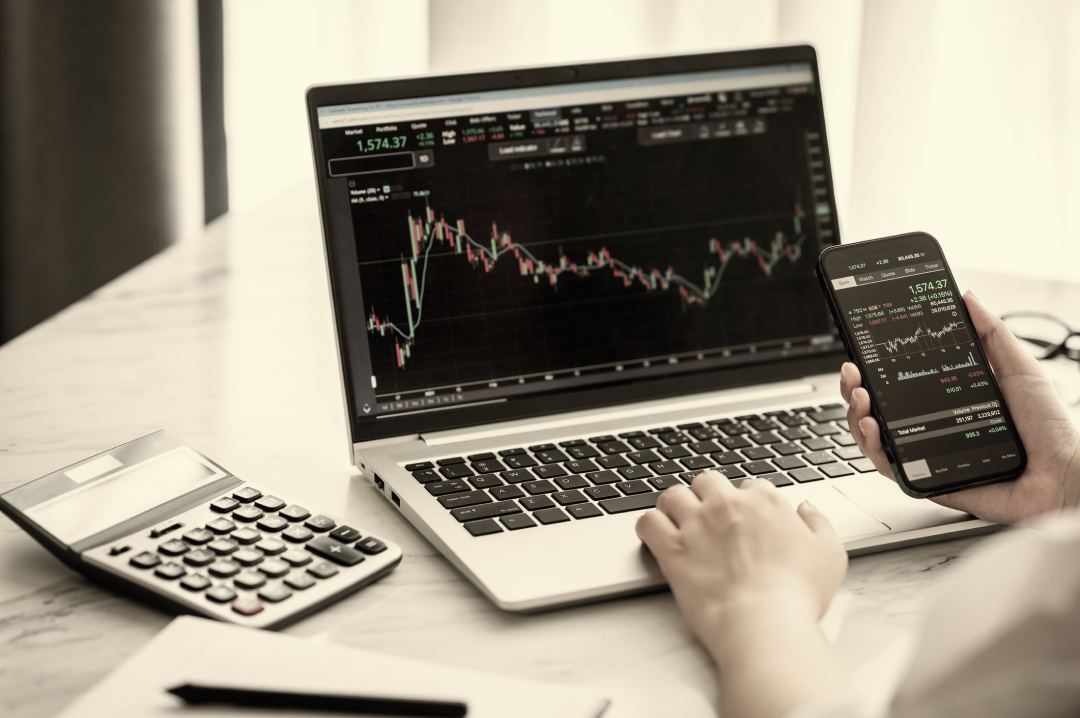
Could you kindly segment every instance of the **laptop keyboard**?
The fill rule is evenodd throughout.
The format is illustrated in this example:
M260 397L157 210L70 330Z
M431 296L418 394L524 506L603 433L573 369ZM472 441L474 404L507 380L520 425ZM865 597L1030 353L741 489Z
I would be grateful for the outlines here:
M689 484L700 471L714 468L737 485L748 478L767 479L780 488L875 471L845 427L847 407L839 403L731 417L708 421L582 438L409 464L404 467L474 537L652 508L662 490L680 483Z

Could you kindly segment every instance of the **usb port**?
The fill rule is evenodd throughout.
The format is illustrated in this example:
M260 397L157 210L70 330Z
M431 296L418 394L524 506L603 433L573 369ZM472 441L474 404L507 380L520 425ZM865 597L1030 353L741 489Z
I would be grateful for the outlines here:
M385 486L384 482L377 474L373 474L374 482L377 487L380 491L385 491Z
M400 507L401 503L400 499L397 495L397 494L392 491L391 492L391 498L392 500L396 505Z

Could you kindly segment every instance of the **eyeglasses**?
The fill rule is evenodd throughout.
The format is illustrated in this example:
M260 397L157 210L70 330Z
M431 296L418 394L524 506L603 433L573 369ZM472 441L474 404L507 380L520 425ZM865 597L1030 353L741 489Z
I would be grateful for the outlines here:
M1062 320L1052 315L1036 312L1015 312L1001 316L1002 320L1029 354L1039 360L1053 360L1062 358L1076 362L1080 365L1080 332L1072 328ZM1059 392L1068 403L1080 403L1080 381L1066 376L1052 377ZM1075 402L1069 402L1066 397L1076 396Z

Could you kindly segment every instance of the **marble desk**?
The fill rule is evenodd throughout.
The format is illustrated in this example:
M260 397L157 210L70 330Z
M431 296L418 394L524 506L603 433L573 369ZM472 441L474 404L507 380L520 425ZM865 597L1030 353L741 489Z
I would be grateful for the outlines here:
M711 664L686 631L669 593L663 592L533 616L508 615L490 605L350 467L314 191L299 187L260 212L219 220L201 238L178 244L0 349L0 492L158 428L167 428L238 475L334 510L402 544L406 559L390 577L287 630L362 647L516 675L591 686L616 699L609 716L711 716L717 711L716 682ZM0 714L14 718L51 717L154 635L172 617L91 584L66 568L4 517L0 517ZM967 538L856 558L824 624L843 660L869 694L884 695L901 669L929 592L988 539ZM994 310L1037 309L1053 311L1080 327L1080 286L958 271L961 283L975 290ZM1080 371L1071 365L1049 367L1065 392L1080 397Z

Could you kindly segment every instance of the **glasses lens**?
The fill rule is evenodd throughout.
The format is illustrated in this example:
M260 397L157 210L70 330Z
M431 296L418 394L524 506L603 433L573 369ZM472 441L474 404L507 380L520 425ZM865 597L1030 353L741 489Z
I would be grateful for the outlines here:
M1003 317L1006 325L1020 341L1021 345L1033 356L1037 358L1045 357L1064 342L1069 335L1069 328L1058 320L1043 316L1021 315Z

